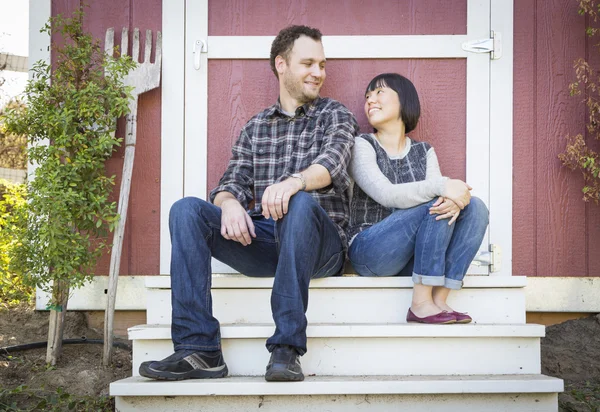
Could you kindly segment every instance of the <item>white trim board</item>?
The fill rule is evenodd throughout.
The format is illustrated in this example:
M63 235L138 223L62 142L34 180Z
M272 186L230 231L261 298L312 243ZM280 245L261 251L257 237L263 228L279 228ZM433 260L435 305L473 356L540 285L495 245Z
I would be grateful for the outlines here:
M362 59L403 58L466 58L469 54L459 46L468 39L468 35L383 35L379 36L371 35L364 36L323 36L322 42L328 59ZM276 36L207 36L207 53L209 59L269 59L271 44Z
M579 312L600 313L600 277L528 277L525 289L526 297L526 312ZM116 306L116 310L146 310L146 284L167 279L160 279L156 276L122 276L119 280ZM106 295L103 291L107 288L108 280L107 276L96 276L92 282L77 290L73 291L68 306L68 310L104 310L106 306ZM45 310L48 300L48 295L38 290L36 294L36 310ZM398 278L389 278L381 281L386 284L379 287L408 287ZM475 282L474 287L480 287L478 277L468 277L466 282ZM334 287L338 285L324 285L337 279L331 278L322 280L323 286ZM517 284L509 287L518 287L523 282L519 280Z
M68 303L67 310L80 310L84 311L105 310L107 303L108 276L96 276L91 282L85 285L81 289L72 290ZM120 276L117 288L117 294L115 308L117 310L145 310L147 305L145 279L149 276ZM36 310L46 310L47 305L50 300L50 294L42 291L38 288L36 291Z

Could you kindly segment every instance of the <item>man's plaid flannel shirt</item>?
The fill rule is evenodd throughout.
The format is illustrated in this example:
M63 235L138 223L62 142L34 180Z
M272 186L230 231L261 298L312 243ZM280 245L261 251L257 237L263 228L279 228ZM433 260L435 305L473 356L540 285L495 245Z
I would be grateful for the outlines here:
M252 216L257 216L262 214L261 202L262 196L267 187L284 180L294 173L301 172L314 164L320 164L328 170L332 180L332 184L322 189L308 192L314 197L336 225L344 246L348 245L345 232L349 219L349 204L348 191L351 182L347 170L355 135L359 129L354 115L342 104L332 99L318 97L317 99L298 108L292 118L283 112L279 102L253 117L243 128L237 141L232 150L232 155L227 168L217 187L210 192L211 203L218 192L225 191L232 193L245 209L254 200L254 207L248 212Z

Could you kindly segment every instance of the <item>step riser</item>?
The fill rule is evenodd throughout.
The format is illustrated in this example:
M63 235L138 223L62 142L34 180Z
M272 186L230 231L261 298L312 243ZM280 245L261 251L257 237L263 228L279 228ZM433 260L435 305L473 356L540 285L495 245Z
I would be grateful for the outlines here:
M404 323L407 310L411 303L412 289L401 289L384 288L380 289L311 289L307 317L310 323ZM525 324L525 296L523 288L477 289L470 288L451 293L448 302L456 310L468 312L478 323L497 324ZM273 323L270 304L271 289L213 289L213 314L222 323ZM147 324L171 324L171 289L148 289Z
M305 375L329 376L378 375L467 375L536 374L540 373L540 351L539 338L528 337L486 338L471 338L309 338L307 354L301 360ZM222 339L223 351L231 376L263 376L269 358L264 339ZM144 361L162 359L170 355L173 351L172 341L165 339L157 339L151 340L139 339L133 341L133 375L138 376L139 365Z
M478 394L442 395L355 395L321 396L261 396L181 397L116 397L116 411L123 412L137 411L152 412L196 412L200 410L216 412L302 412L315 411L346 412L353 411L386 412L401 410L416 412L442 412L470 410L480 412L550 412L558 410L557 394Z

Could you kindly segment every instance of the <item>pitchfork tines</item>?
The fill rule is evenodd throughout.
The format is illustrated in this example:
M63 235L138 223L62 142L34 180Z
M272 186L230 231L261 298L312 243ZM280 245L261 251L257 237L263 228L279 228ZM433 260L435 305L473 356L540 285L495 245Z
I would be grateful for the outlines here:
M131 59L138 64L136 68L131 70L127 76L123 80L125 85L134 86L133 95L135 96L158 87L160 83L162 48L162 39L161 32L157 30L156 39L155 62L151 64L150 60L152 49L152 30L146 30L146 34L144 56L144 61L139 64L140 40L140 29L135 27L133 35ZM110 56L114 56L114 29L110 28L106 30L105 45L105 51ZM120 54L123 56L128 54L128 29L123 27L122 32Z

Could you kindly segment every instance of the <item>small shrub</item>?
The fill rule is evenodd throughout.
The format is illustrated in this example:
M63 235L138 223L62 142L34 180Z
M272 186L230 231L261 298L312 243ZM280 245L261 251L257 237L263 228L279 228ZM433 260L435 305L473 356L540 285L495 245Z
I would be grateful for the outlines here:
M27 221L26 209L27 205L26 200L26 186L23 184L14 184L0 178L0 308L6 308L18 305L23 303L28 304L32 304L35 294L35 290L29 285L24 283L22 274L14 271L10 270L11 256L14 249L18 244L18 239L26 227Z

